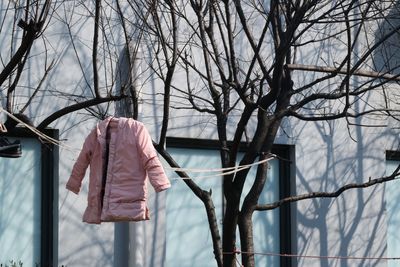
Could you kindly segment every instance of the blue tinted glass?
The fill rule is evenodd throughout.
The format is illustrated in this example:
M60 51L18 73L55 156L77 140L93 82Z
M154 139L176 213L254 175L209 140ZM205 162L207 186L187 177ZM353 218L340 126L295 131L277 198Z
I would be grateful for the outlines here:
M255 211L253 215L254 248L255 253L261 253L255 255L256 265L259 266L279 266L280 261L278 256L265 255L265 253L280 253L280 237L279 233L280 229L279 220L279 209L275 209L268 211ZM269 167L267 175L267 180L259 200L258 204L267 204L279 200L279 164L278 160L273 160L269 162ZM242 199L243 200L245 195L249 190L254 181L257 167L255 166L251 168L251 169L245 184L244 193Z
M204 267L216 265L212 247L212 242L205 209L203 204L175 173L169 171L168 175L171 179L172 186L167 192L167 230L166 267L181 266ZM253 219L255 248L256 252L279 252L279 210L263 212L255 212ZM221 168L220 156L217 150L168 148L168 151L180 165L182 168L201 169L212 169ZM217 172L193 172L188 173L203 190L212 190L212 195L220 227L222 230L222 179ZM268 174L268 179L259 203L268 203L278 199L279 194L278 181L278 160L270 161L270 166ZM279 266L279 257L256 255L257 266ZM244 192L248 192L254 179L256 167L252 167L245 185Z
M186 266L213 267L216 265L212 249L212 242L208 225L207 217L203 203L199 200L177 175L170 172L168 175L171 179L172 186L167 192L167 237L166 266L170 267L177 266ZM218 151L208 150L194 150L173 148L168 150L169 152L180 165L185 168L192 168L205 169L220 168L220 160ZM198 173L190 173L198 185L205 190L212 189L212 196L218 217L220 222L222 218L222 179L218 177L199 178L201 177L218 174L216 173L200 172Z
M0 157L0 263L5 264L9 264L11 260L17 262L21 261L24 266L35 266L40 260L40 195L41 182L40 175L41 170L40 159L40 154L41 148L40 144L36 139L20 138L22 147L22 156L19 158L6 158ZM10 142L16 139L9 138Z

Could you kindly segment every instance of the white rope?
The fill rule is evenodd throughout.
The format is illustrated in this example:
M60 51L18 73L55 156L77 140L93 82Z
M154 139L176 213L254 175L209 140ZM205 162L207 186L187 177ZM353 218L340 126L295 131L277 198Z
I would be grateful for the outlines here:
M201 176L191 177L193 178L188 177L172 178L170 179L173 180L191 180L198 179L209 178L220 177L224 176L238 172L247 168L248 167L244 167L236 166L238 167L234 170L227 172L225 172L217 174ZM207 169L203 169L206 171L207 171Z
M3 112L16 121L20 123L30 130L42 139L45 140L50 143L58 146L65 149L72 151L80 151L78 150L61 143L60 141L48 136L30 125L17 118L17 117L0 107L0 113Z
M168 169L173 171L190 172L194 173L215 172L223 172L219 174L201 176L190 178L186 177L182 178L173 178L176 179L198 179L215 177L219 177L232 174L251 167L257 165L262 164L275 158L276 158L276 154L269 154L269 157L263 160L250 164L234 166L234 167L221 168L211 169L187 168L164 167L164 169ZM9 112L0 107L0 113L3 112L16 121L20 123L44 140L48 141L48 142L70 151L78 152L81 150L66 145L61 143L60 141L48 136L35 128L19 119L15 116Z
M250 168L250 167L258 165L276 158L277 156L274 154L268 154L269 157L263 160L257 162L251 163L253 164L240 165L232 167L221 168L211 169L191 168L181 168L173 167L169 167L167 168L174 171L189 172L195 172L193 173L200 172L220 172L234 170L240 168Z
M196 172L222 172L222 173L210 175L193 177L191 178L187 177L173 178L170 180L183 180L200 179L207 178L220 177L236 173L245 169L250 168L253 166L259 165L269 161L276 158L276 154L270 154L269 157L263 160L250 164L234 166L234 167L221 168L217 169L202 169L180 168L168 168L168 167L165 169L170 169L175 171Z

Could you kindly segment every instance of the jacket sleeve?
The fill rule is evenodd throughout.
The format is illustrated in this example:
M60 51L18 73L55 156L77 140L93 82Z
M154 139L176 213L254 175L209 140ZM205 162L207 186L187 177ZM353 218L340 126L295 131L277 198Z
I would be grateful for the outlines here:
M165 173L161 163L157 155L157 153L152 143L151 137L147 130L140 122L137 131L137 142L139 154L141 155L141 160L149 178L150 183L154 188L156 192L160 192L169 188L171 185Z
M77 159L74 165L72 170L71 175L66 185L66 189L67 189L77 194L79 193L81 187L82 181L84 177L92 155L92 151L94 147L94 142L96 138L96 129L93 129L87 137L84 142L83 146Z

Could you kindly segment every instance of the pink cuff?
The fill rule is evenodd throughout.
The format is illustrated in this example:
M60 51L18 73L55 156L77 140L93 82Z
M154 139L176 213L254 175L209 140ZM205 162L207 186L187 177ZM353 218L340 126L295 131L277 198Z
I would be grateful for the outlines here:
M166 183L168 184L161 185L156 188L155 187L156 192L160 192L165 190L171 187L171 184L170 183Z
M79 192L79 186L78 188L73 186L68 183L66 185L66 189L69 189L67 190L74 192L72 193L78 194Z

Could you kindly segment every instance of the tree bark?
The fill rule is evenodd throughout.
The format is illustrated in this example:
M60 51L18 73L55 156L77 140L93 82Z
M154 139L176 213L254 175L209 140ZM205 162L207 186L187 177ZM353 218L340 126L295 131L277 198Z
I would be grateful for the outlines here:
M223 267L236 267L235 257L234 252L236 248L236 229L238 218L239 209L238 208L239 205L238 200L233 201L233 199L229 199L231 200L226 202L226 207L223 222Z
M23 58L29 50L33 43L40 28L36 22L32 21L28 24L27 24L22 20L21 19L18 25L26 30L26 34L22 39L21 43L18 49L14 55L8 63L1 72L0 75L0 87L3 83L7 79L18 64L21 63Z
M266 162L258 166L255 180L249 192L244 200L239 217L238 225L240 234L241 248L242 252L243 251L247 253L242 253L242 264L246 267L254 267L255 265L254 252L253 229L252 215L257 204L260 196L267 180L268 163ZM263 153L260 157L260 161L266 159L266 154Z
M252 219L253 210L246 210L245 212L241 213L240 212L238 224L239 228L241 244L241 251L242 251L241 255L242 265L245 267L254 267L255 263L254 252L253 230L253 226Z

